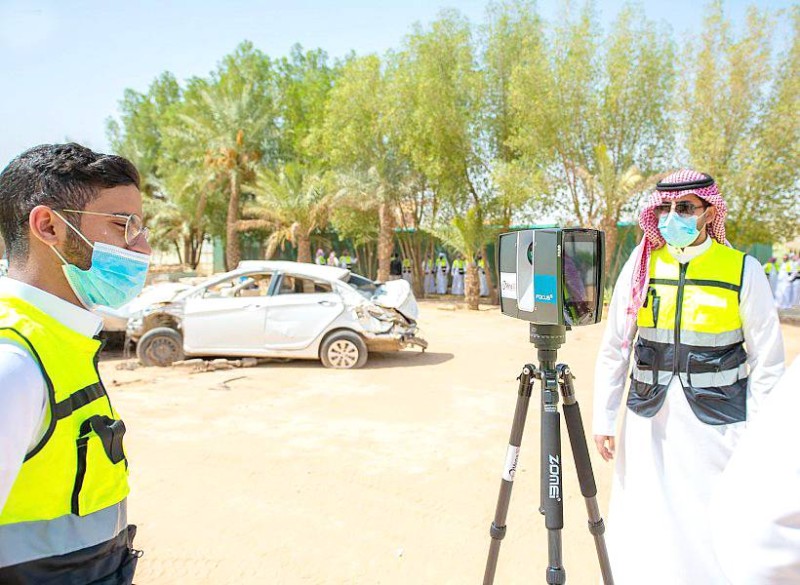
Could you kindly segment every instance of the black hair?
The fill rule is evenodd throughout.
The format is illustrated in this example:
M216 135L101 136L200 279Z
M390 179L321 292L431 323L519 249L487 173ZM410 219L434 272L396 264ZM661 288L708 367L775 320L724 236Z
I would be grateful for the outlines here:
M101 190L126 185L133 185L139 188L139 175L134 165L123 157L98 153L76 143L40 145L27 150L13 159L0 174L0 234L4 240L9 258L28 256L28 234L27 219L33 208L39 205L46 205L56 210L65 209L82 210L99 195Z

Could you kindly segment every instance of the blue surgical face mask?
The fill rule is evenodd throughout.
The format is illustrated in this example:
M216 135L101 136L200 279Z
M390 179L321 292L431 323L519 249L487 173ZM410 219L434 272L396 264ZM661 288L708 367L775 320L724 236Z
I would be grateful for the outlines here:
M93 249L91 265L87 271L69 263L53 245L52 248L64 264L63 269L66 279L79 301L88 309L101 305L116 309L131 301L140 293L144 286L151 256L101 242L92 243L78 230L59 214L54 212Z
M685 218L677 214L673 211L666 215L662 215L659 219L658 227L659 231L669 245L679 248L685 248L694 242L700 234L698 227L698 223L699 217L694 216Z

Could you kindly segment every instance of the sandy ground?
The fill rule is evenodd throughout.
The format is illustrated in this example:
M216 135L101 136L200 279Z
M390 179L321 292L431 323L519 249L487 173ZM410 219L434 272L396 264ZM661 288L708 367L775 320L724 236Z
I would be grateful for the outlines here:
M528 341L528 324L503 316L494 307L471 312L442 303L422 302L420 321L431 348L424 355L415 350L373 356L362 371L331 371L314 362L269 364L254 368L191 374L183 368L119 370L120 359L107 359L100 365L104 380L127 424L126 448L131 464L130 520L139 526L136 547L144 550L136 580L137 584L472 584L482 580L501 474L516 400L517 378L523 364L536 361L536 350ZM538 507L539 412L537 387L529 414L496 580L498 585L544 582L547 534ZM599 570L564 429L565 495L564 563L570 584L597 583ZM587 433L590 429L594 360L603 330L603 324L572 331L558 358L573 368ZM605 518L612 468L592 451L602 513ZM784 326L787 362L800 353L800 327Z

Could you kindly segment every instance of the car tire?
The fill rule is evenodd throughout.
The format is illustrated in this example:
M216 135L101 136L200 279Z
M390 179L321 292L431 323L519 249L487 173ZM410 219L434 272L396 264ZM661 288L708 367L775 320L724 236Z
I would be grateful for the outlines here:
M360 368L366 363L368 356L367 346L361 337L356 333L349 331L340 331L330 334L321 345L320 356L322 362L325 367L337 369L353 369Z
M144 366L152 366L165 367L184 359L183 341L180 333L169 327L159 327L147 331L140 339L137 344L136 353L139 360Z

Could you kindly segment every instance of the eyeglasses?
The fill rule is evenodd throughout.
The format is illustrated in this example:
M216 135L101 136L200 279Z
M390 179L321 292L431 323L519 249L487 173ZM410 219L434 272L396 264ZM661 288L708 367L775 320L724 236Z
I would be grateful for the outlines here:
M669 214L674 207L676 213L682 217L693 217L698 209L706 209L709 205L696 205L688 201L681 201L675 202L658 205L653 209L657 217Z
M143 221L141 217L135 214L107 213L64 209L63 212L88 215L112 217L125 221L124 227L125 231L125 241L128 246L134 246L143 238L147 240L149 233L149 229L143 225ZM123 224L116 224L121 226Z

